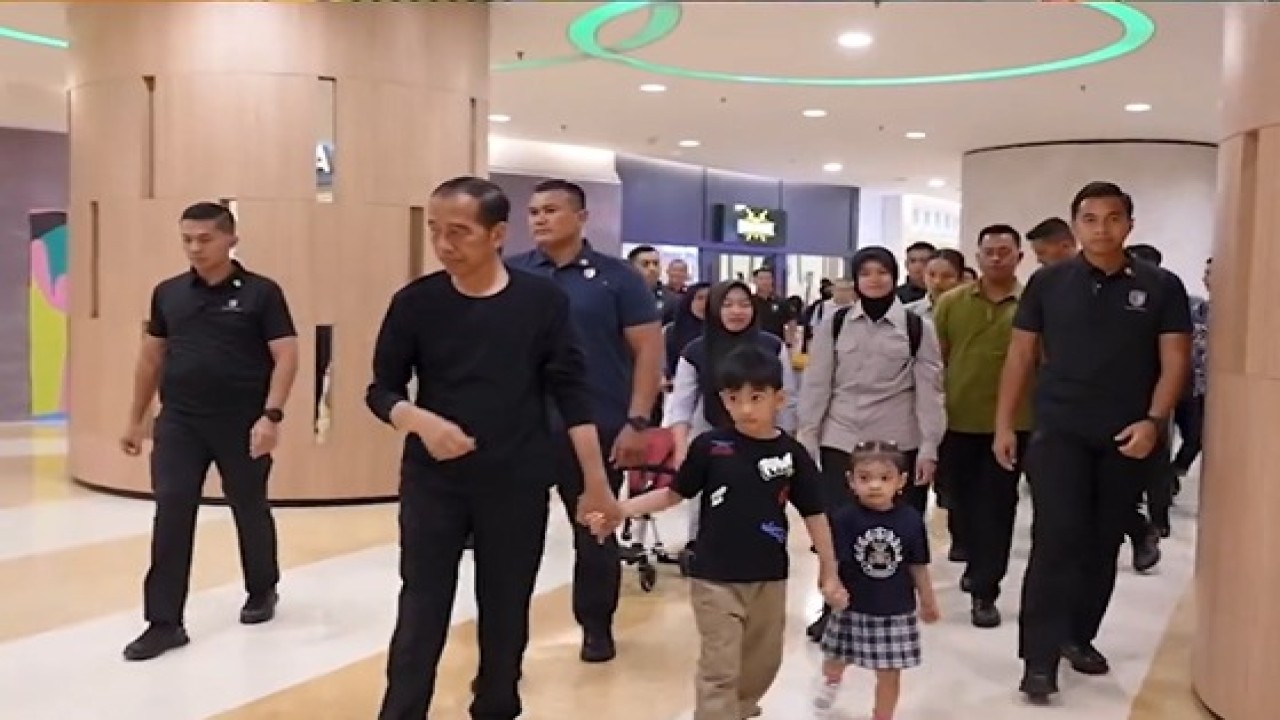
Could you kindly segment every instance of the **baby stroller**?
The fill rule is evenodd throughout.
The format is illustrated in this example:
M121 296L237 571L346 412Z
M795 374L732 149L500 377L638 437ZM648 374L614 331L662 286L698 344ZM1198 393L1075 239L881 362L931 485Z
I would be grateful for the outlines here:
M680 558L666 549L661 539L656 521L651 515L626 520L621 531L621 556L624 563L637 566L641 590L651 592L657 581L657 564L680 564ZM654 428L646 431L646 456L644 464L627 469L625 474L628 495L632 497L667 488L674 479L675 471L671 464L674 458L674 442L669 429Z

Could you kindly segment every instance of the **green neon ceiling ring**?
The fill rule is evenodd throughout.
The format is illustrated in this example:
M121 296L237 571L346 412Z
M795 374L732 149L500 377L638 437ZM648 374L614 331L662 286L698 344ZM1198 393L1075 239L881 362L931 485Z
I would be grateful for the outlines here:
M607 49L614 53L628 53L648 46L670 35L680 23L683 10L678 2L647 2L644 8L636 8L628 12L645 9L649 11L643 26L633 34ZM493 71L506 71L543 69L591 59L588 55L581 52L544 58L530 58L507 63L497 63L492 66ZM31 33L8 27L0 26L0 38L58 49L68 49L70 44L65 39Z
M680 23L682 16L682 8L678 2L646 2L644 8L636 8L627 12L643 9L649 10L645 23L638 31L609 48L609 52L620 54L628 53L648 46L670 35ZM533 58L507 63L497 63L492 66L493 71L503 71L541 69L591 59L586 53L575 53L545 58Z
M608 3L585 12L569 26L568 35L570 43L585 55L652 74L697 80L752 84L824 87L891 87L993 81L1065 71L1110 61L1137 51L1149 42L1155 34L1155 23L1144 13L1131 5L1117 2L1086 2L1080 4L1118 21L1123 31L1121 38L1101 48L1071 57L1014 67L932 75L865 77L850 76L832 77L795 77L739 74L679 67L641 59L622 54L603 46L597 37L603 28L618 18L653 5L652 0L630 0Z

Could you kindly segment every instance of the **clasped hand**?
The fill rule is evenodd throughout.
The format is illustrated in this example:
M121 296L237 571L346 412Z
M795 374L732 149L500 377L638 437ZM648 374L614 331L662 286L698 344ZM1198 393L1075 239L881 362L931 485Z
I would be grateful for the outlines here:
M833 609L837 611L843 611L848 607L851 599L849 594L843 583L837 578L825 578L820 580L819 588L826 604Z

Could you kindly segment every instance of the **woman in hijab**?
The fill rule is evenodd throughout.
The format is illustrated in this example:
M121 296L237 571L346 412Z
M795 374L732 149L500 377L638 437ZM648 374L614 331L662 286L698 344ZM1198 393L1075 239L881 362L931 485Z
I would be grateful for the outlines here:
M827 492L828 512L835 512L852 502L846 478L853 449L863 442L876 441L894 443L905 456L910 480L901 499L925 513L929 486L935 475L938 448L946 427L940 347L931 323L907 310L894 291L899 279L899 266L893 254L883 246L858 249L853 258L857 301L845 312L832 313L814 333L800 394L798 439L819 459ZM809 638L820 640L830 608L824 608L822 616L809 627Z
M666 353L666 369L664 377L670 379L674 378L681 354L688 344L703 334L710 283L701 282L689 286L678 304L673 322L668 325L665 333Z
M784 390L788 401L777 423L789 433L795 430L795 381L788 349L781 339L759 329L751 288L739 279L719 283L710 288L707 302L704 334L687 345L682 352L675 370L672 390L668 397L662 425L671 429L676 453L673 464L677 467L682 463L690 440L708 429L729 427L732 423L716 389L714 379L720 365L726 357L739 347L755 344L779 357L783 364ZM691 538L696 530L697 514L691 517Z

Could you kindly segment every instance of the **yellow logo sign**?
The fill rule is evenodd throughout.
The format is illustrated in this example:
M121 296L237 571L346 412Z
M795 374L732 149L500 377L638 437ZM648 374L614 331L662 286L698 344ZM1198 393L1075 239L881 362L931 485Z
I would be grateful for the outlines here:
M776 236L775 222L770 218L770 211L766 209L754 209L746 207L738 207L739 214L735 231L744 242L766 244L772 241Z

